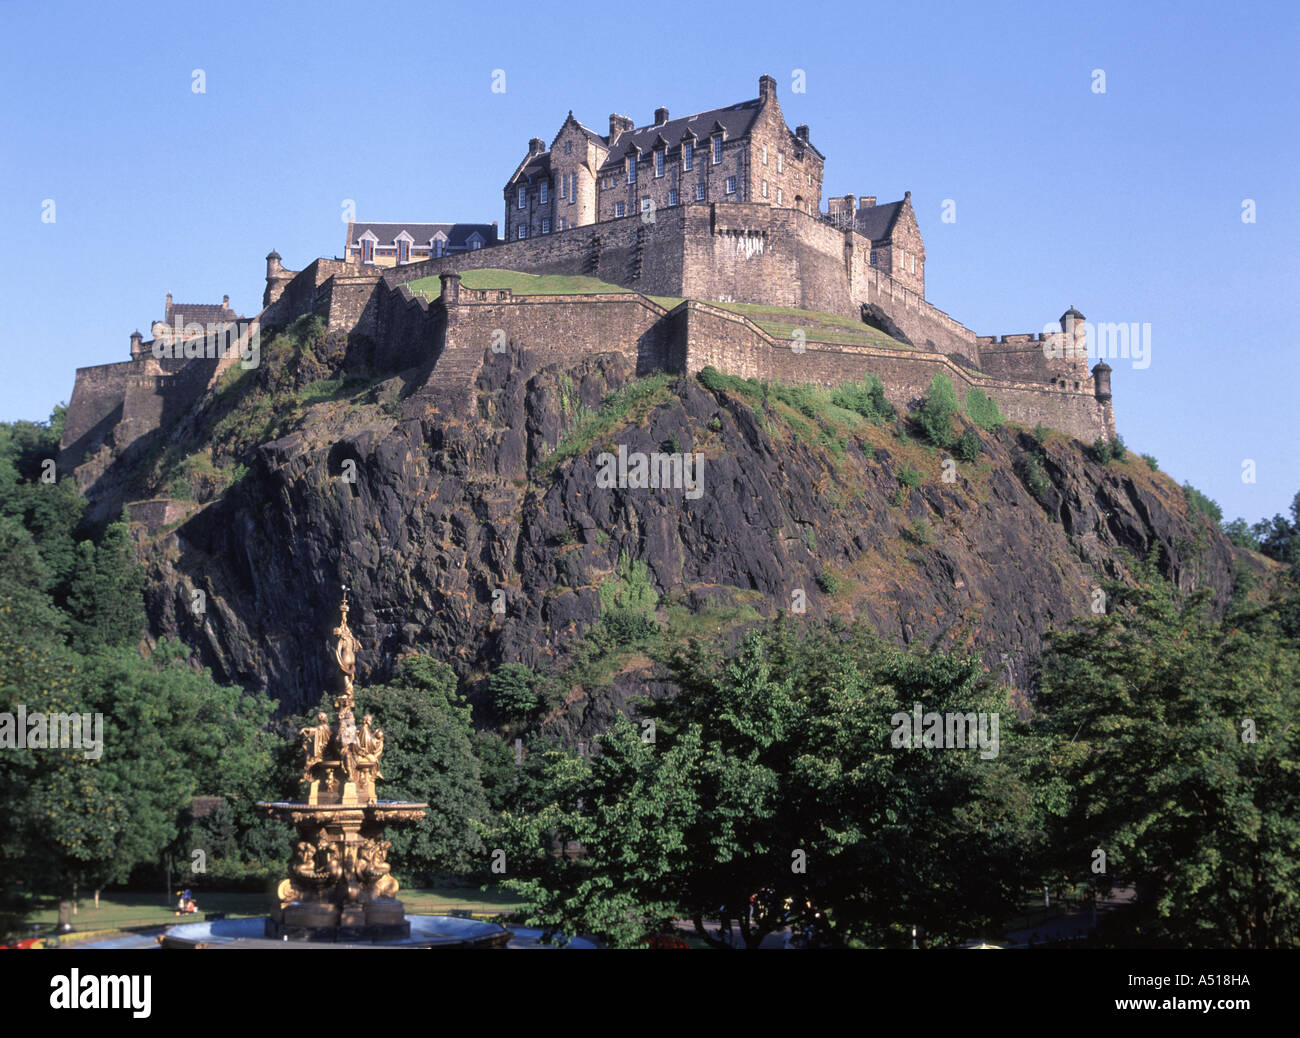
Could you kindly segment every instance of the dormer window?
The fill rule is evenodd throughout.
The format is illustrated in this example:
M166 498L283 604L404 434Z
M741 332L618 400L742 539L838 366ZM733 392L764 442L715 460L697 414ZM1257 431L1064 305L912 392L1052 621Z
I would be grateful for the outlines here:
M663 178L665 170L665 149L660 149L655 152L655 174L656 178Z
M721 136L715 136L713 139L712 154L712 164L720 164L722 160L722 153L723 141Z
M693 164L693 142L688 140L683 142L682 148L683 162L683 171L691 171Z
M361 261L365 264L369 264L373 263L374 255L374 241L370 239L362 239L361 244Z
M627 184L635 184L637 181L637 158L634 152L627 156Z
M410 259L410 241L403 238L396 240L397 262L400 265L408 263Z
M432 239L431 244L431 251L433 258L440 258L444 256L446 251L446 239L439 235Z

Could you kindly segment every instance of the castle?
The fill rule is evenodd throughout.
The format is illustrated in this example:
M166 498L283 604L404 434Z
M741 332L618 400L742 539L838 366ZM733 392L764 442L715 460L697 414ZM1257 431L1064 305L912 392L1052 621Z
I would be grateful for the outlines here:
M1089 442L1115 435L1108 364L1088 368L1083 315L1071 307L1060 318L1061 332L981 337L925 300L925 249L910 197L878 206L873 196L832 198L821 208L824 161L804 125L788 129L771 76L762 76L757 98L675 120L661 107L643 128L622 115L610 115L608 135L597 134L569 114L548 147L537 137L505 185L505 235L498 243L495 224L350 224L343 259L318 259L297 272L285 268L276 252L268 254L263 309L252 319L212 308L229 341L225 350L194 348L195 334L173 328L171 302L150 343L133 333L129 361L79 369L65 424L59 464L78 468L78 484L88 490L106 463L190 408L260 335L313 312L347 340L345 371L372 376L428 366L423 393L433 406L473 413L477 375L503 347L526 348L558 363L596 352L621 351L642 371L694 372L708 365L744 377L829 386L876 375L896 407L911 408L938 372L950 376L962 398L971 387L987 392L1010 421L1052 427ZM588 277L606 283L591 291L520 294L484 281L484 269Z

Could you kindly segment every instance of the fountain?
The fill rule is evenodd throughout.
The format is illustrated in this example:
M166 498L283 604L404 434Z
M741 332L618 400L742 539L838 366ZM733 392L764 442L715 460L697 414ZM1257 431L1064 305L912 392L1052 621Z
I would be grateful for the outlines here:
M216 921L172 926L159 940L164 947L203 947L215 944L265 946L268 942L339 946L432 947L502 947L510 934L500 925L446 916L408 916L396 895L400 887L386 858L392 844L383 838L386 825L424 818L428 803L377 800L375 784L384 777L380 769L385 735L366 714L359 729L355 721L353 689L358 643L348 626L347 591L344 587L334 656L343 677L344 690L332 700L337 720L332 724L326 711L318 712L316 724L301 729L305 761L301 783L308 788L304 802L259 802L261 812L297 826L299 837L286 877L277 884L270 917Z

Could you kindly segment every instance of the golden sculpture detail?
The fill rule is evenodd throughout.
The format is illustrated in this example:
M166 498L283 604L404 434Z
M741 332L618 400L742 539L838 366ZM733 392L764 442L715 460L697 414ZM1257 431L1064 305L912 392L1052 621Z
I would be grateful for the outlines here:
M417 820L424 817L427 803L378 802L375 783L384 777L379 767L384 750L384 734L369 713L364 716L359 731L355 720L353 687L359 643L348 626L349 607L344 586L333 656L342 675L343 691L333 698L337 722L332 724L326 711L317 712L317 723L300 729L305 763L301 782L309 787L306 803L268 803L259 805L266 813L298 825L300 836L288 872L275 888L276 904L267 925L268 935L294 938L373 939L409 930L401 903L394 898L400 888L387 858L392 843L382 838L385 822Z

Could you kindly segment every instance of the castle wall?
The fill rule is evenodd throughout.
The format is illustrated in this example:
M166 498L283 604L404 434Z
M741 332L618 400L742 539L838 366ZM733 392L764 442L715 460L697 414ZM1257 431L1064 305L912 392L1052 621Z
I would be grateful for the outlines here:
M120 417L126 389L126 378L139 367L135 361L77 368L73 392L68 407L60 446L59 467L73 468L107 439Z

